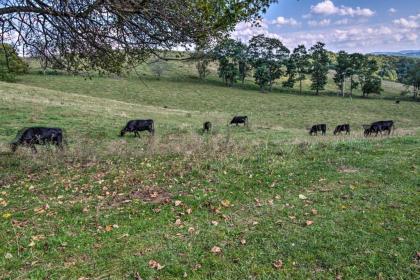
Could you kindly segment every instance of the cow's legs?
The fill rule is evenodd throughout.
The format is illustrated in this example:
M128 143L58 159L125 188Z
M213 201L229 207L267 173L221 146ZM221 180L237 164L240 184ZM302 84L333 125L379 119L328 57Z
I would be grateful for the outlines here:
M34 144L30 144L31 149L34 154L38 153L37 152L37 150Z

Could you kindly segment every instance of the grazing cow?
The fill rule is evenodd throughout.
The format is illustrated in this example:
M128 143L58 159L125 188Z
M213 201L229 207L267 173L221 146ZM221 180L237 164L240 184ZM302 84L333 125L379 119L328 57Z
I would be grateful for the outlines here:
M238 125L243 123L245 127L246 126L248 125L248 117L246 116L234 116L230 123L231 124L236 124L238 127Z
M396 104L399 104L400 102L400 100L395 101Z
M204 121L203 128L203 132L210 132L210 131L212 127L212 126L211 122L207 121L205 123Z
M311 135L315 134L316 136L319 131L324 135L326 134L326 124L315 124L317 125L313 125L310 130L309 133Z
M341 132L346 132L346 134L350 134L350 125L348 124L341 124L343 125L338 125L335 129L333 134L335 135L337 134L341 134Z
M11 144L11 148L14 153L19 146L23 145L31 147L32 151L37 154L37 150L35 145L43 145L52 144L56 146L61 150L63 149L63 134L62 129L58 128L36 127L31 127L29 128L25 128L18 132L15 140Z
M362 126L364 130L364 136L366 137L370 135L371 133L371 125L367 125L366 124L362 125Z
M120 137L122 137L128 132L133 132L135 136L141 137L140 136L139 132L142 131L149 131L153 136L154 134L154 122L151 118L146 120L130 120L126 125L121 131L120 133Z
M372 135L374 132L376 137L377 136L379 132L381 135L383 131L387 131L389 136L394 126L394 122L392 120L388 120L386 121L381 121L375 122L369 125L363 125L365 132L364 130L364 135L367 136Z

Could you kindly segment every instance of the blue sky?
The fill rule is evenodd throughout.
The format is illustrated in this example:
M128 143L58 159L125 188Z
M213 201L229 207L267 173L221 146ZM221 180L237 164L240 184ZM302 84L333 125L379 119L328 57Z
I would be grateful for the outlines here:
M239 23L232 36L243 41L249 40L252 36L263 33L268 36L280 39L285 45L291 49L302 43L309 46L320 40L327 44L327 48L334 51L343 50L351 52L395 51L413 49L420 49L420 0L292 0L279 0L277 4L273 4L269 9L259 27L255 27L248 23Z

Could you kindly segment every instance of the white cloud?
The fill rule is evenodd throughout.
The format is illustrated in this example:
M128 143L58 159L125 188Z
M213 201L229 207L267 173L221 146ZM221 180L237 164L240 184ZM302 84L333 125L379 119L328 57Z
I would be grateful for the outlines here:
M245 42L249 41L252 37L261 34L263 34L268 37L280 39L281 38L278 34L269 32L267 24L264 22L261 23L260 26L255 26L248 22L241 22L236 26L235 30L231 33L231 37L241 41Z
M330 25L331 21L330 19L323 19L319 21L314 20L308 21L308 25L314 27L320 26L321 27Z
M274 24L278 26L286 26L284 25L291 26L295 26L299 25L299 22L293 18L287 18L280 16L274 20L273 19L272 24Z
M391 8L387 11L390 11L388 12L392 14L397 12L398 11L394 8Z
M338 7L330 0L324 0L323 2L319 2L319 3L313 6L311 6L311 13L315 14L326 15L331 15L352 16L350 17L359 16L368 17L373 16L375 12L367 8L363 8L357 7L355 8L343 6Z
M345 25L349 24L349 19L345 18L344 19L338 20L333 23L336 25Z
M416 29L420 28L420 14L416 14L418 15L411 16L410 15L408 19L404 18L402 18L394 20L393 23L400 27L410 29Z

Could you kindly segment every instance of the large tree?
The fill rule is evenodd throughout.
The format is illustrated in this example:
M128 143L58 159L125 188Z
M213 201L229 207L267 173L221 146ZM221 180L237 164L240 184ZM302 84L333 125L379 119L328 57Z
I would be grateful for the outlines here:
M261 15L274 0L243 0L239 1L205 0L192 1L188 0L31 0L0 0L0 30L2 42L11 42L15 46L24 47L25 51L33 53L55 63L61 63L70 70L102 69L107 71L118 72L122 69L117 65L122 63L129 64L145 60L150 54L161 55L161 50L168 50L174 47L195 45L200 42L219 38L234 28L238 22L257 20Z
M327 83L327 76L329 68L329 64L330 60L328 56L328 53L325 48L325 43L319 42L310 48L311 60L312 60L311 67L311 79L312 83L311 85L311 89L316 91L317 96L320 90L324 90L324 88Z
M350 55L349 62L349 67L347 71L347 75L350 79L350 96L354 95L353 94L353 90L358 88L359 84L359 82L355 80L355 76L356 77L358 73L360 73L363 63L364 59L363 55L359 53L354 53Z
M358 74L360 83L362 89L363 97L367 97L371 93L380 94L382 90L381 85L381 78L377 74L379 69L377 61L374 59L369 58L365 56L362 61L361 68Z
M257 70L254 74L256 79L256 83L260 86L261 91L264 92L265 90L266 83L262 84L261 81L267 81L268 87L270 91L275 80L281 77L284 73L283 67L287 61L290 51L283 45L281 41L275 38L270 38L263 35L257 35L252 38L249 42L248 52L250 59L250 61L255 70L259 68L257 76ZM259 76L265 72L268 76L264 78Z
M420 60L417 60L415 64L412 64L409 68L407 72L407 74L403 81L407 86L412 86L413 88L413 98L416 99L419 91L420 91Z
M287 64L287 69L286 73L289 77L287 81L283 84L289 87L293 87L295 82L299 80L299 90L302 94L302 83L305 79L307 74L309 70L310 63L308 54L305 45L298 45L298 47L294 49L292 54L290 56L289 60Z
M219 75L224 81L228 86L232 86L238 78L243 82L247 73L247 67L248 60L247 49L246 45L239 41L232 39L225 39L218 44L214 49L212 53L214 58L219 61L219 70L218 68Z
M339 51L337 56L336 57L336 63L334 68L335 70L334 81L337 86L339 89L342 96L344 96L345 82L348 74L351 67L351 62L350 57L347 52L343 51Z

